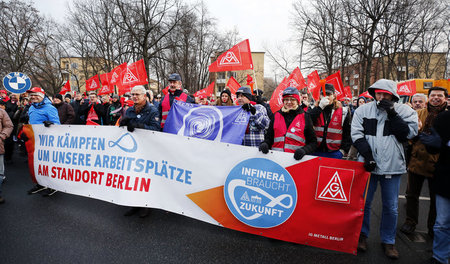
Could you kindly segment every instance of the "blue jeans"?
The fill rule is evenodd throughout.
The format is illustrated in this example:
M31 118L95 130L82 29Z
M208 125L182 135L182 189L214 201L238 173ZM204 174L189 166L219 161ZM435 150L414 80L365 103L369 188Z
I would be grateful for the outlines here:
M367 194L365 206L363 223L361 233L368 237L370 230L370 222L371 204L379 181L381 187L382 205L382 214L380 228L380 234L382 243L391 244L395 244L396 230L398 215L398 199L401 175L381 175L371 174L369 185L367 190Z
M437 216L434 228L433 253L433 257L442 263L447 263L450 256L450 199L444 197L436 194L436 204Z

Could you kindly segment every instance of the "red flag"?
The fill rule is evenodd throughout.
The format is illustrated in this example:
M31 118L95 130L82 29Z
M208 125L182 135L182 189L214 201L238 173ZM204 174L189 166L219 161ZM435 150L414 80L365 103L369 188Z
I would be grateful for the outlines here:
M317 70L311 73L307 76L308 80L308 92L311 93L312 96L315 101L318 101L320 98L320 89L321 85L320 84L320 79Z
M118 95L120 96L128 92L130 92L132 87L130 86L122 86L121 83L117 83L118 91Z
M216 61L213 62L209 67L209 72L237 71L242 70L253 69L253 63L248 39L239 43L224 53L219 56Z
M98 94L99 95L109 94L114 92L114 86L108 83L110 79L111 73L100 74L100 78L102 86L102 87Z
M334 86L336 94L336 99L340 101L341 100L345 97L344 88L340 73L340 71L337 72L331 75L326 78L326 83L331 84Z
M148 83L148 78L143 59L140 60L135 62L127 66L122 72L120 76L121 84L123 88L133 87L137 85L143 85Z
M237 93L236 92L241 86L237 80L233 77L231 76L228 81L226 85L228 87L229 87L231 93L233 94Z
M352 99L352 94L351 87L349 86L348 86L344 87L345 98L346 97Z
M362 97L368 98L372 99L373 97L367 92L369 91L365 91L365 92L360 94L359 96Z
M169 88L169 87L170 86L166 86L162 91L165 96L168 92Z
M109 84L114 85L115 85L118 83L120 83L120 77L122 73L126 68L127 67L127 63L124 63L114 68L110 73Z
M288 87L289 82L287 78L285 77L281 83L278 86L273 93L271 98L269 102L270 107L273 113L274 113L280 109L283 105L282 94L284 90Z
M412 81L408 81L400 83L397 84L397 91L398 95L406 95L411 96L415 94L416 92L416 85L414 80L410 80Z
M247 75L247 85L255 84L254 83L254 81L252 77L248 74Z
M100 88L99 78L98 75L96 75L86 80L86 91L92 91L97 89Z
M62 87L60 92L59 93L59 94L64 95L68 92L72 91L71 90L70 83L68 79L67 81L63 87Z
M195 94L194 92L194 97L198 97L202 95L206 95L204 96L209 97L213 95L214 91L214 86L215 82L212 82L209 86L196 92Z
M307 87L306 83L298 66L297 68L295 68L288 78L289 82L288 87L294 87L298 89L299 90L305 88L303 87Z

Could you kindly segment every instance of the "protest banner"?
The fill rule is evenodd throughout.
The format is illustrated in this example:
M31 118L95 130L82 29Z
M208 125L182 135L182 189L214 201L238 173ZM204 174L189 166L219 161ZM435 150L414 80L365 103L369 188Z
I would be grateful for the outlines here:
M256 148L153 131L138 129L131 133L122 127L54 125L48 128L42 125L25 125L24 132L29 139L27 143L31 174L39 184L61 191L127 206L158 208L190 217L216 225L254 234L297 243L355 254L364 212L364 191L369 174L364 169L362 163L350 161L308 156L297 162L290 153L271 151L264 155Z

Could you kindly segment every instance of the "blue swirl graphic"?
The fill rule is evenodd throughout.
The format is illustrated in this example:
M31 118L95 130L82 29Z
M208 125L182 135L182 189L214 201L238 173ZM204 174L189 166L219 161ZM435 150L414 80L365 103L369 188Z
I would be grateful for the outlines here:
M216 140L220 141L222 137L223 123L223 117L222 113L218 110L212 107L203 106L201 107L192 108L183 118L183 125L177 134L185 136L211 140Z

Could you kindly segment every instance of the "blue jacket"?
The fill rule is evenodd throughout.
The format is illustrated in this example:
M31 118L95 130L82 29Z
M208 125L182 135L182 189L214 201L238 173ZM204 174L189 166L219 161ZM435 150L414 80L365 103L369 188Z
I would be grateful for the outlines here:
M126 113L125 114L125 118L129 120L129 124L132 124L139 128L138 124L142 124L144 129L159 131L160 131L160 126L159 113L157 109L154 105L147 102L145 107L143 108L139 114L136 113L135 108L134 106L127 109Z
M57 109L53 106L50 100L46 97L45 97L43 101L39 103L32 103L28 111L29 119L29 124L43 124L44 121L50 121L54 123L59 125L61 123L60 122Z

